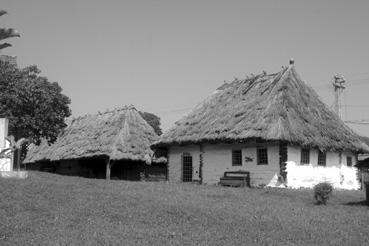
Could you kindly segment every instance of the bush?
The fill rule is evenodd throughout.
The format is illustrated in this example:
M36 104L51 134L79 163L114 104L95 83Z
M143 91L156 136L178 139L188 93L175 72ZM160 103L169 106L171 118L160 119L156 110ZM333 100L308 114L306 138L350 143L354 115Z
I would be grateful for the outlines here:
M317 203L318 204L322 204L326 205L326 203L332 193L333 189L333 187L330 183L324 182L320 183L318 183L318 184L314 186L314 197Z

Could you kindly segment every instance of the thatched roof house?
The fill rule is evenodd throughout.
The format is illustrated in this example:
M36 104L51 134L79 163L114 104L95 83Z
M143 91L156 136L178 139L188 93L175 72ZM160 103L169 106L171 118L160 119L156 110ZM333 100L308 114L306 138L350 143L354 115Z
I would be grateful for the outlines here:
M150 148L150 144L159 139L152 127L144 120L136 109L132 105L127 107L93 115L87 115L71 120L68 126L60 135L55 143L49 146L45 141L39 146L31 146L23 163L32 163L46 161L53 162L71 160L98 158L106 160L110 165L117 162L126 161L137 162L149 164L152 162L153 151Z
M211 146L217 144L227 144L232 146L226 148L235 149L234 144L238 144L240 151L245 152L245 146L259 146L274 143L281 148L282 144L290 146L299 146L299 148L310 148L320 152L348 152L356 153L369 151L369 147L347 126L320 99L314 90L303 81L297 73L293 64L277 73L269 74L264 73L241 80L236 80L231 83L222 85L213 94L186 116L177 122L175 126L161 136L159 141L154 144L153 148L169 148L169 172L172 165L183 165L179 163L174 163L175 157L170 154L176 152L190 154L191 150L187 150L184 146L191 146L198 150L203 160L199 167L201 169L201 164L205 166L206 146ZM198 170L200 180L207 179L201 174L206 175L204 170ZM209 165L215 165L215 161L213 160ZM223 164L219 165L227 166L224 162L230 162L223 160ZM257 152L251 156L257 157ZM280 156L276 155L279 163ZM220 171L215 174L220 176Z

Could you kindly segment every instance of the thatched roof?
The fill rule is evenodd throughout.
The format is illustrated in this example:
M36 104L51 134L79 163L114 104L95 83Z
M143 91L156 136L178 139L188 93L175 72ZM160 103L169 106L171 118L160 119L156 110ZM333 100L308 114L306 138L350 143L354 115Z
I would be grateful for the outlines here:
M31 146L24 161L25 163L29 163L44 160L57 161L55 160L75 159L102 156L108 157L112 160L135 160L144 161L150 164L153 153L149 146L155 141L159 139L151 126L144 120L133 106L129 106L124 108L98 114L83 116L72 120L68 126L61 134L55 143L50 146L45 141L39 146Z
M304 83L296 71L293 65L290 66L275 74L268 74L264 73L242 80L236 80L231 83L222 85L207 99L186 116L177 122L174 127L162 135L158 141L151 147L169 146L167 145L209 142L239 142L263 140L274 141L285 141L304 146L316 147L322 150L338 150L369 151L369 147L361 141L357 135L333 112L322 102L317 94L311 87Z

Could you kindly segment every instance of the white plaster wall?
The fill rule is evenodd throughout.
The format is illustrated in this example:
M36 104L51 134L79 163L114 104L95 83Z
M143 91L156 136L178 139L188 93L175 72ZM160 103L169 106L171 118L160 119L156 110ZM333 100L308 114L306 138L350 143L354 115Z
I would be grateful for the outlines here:
M250 171L250 182L252 186L267 185L276 173L279 174L279 145L272 145L258 144L257 146L266 146L268 149L268 165L257 165L256 150L256 145L244 144L215 144L213 145L204 145L203 163L203 183L208 184L216 184L224 174L225 171ZM232 150L237 150L242 149L242 166L232 166ZM252 161L245 162L245 157L250 157Z
M203 144L203 184L217 184L226 171L250 171L250 182L252 186L267 185L280 174L279 157L279 144L252 144ZM188 153L192 156L193 164L193 181L201 180L199 176L200 149L200 145L188 145L186 146L173 146L169 148L168 161L168 176L170 182L181 182L182 176L182 157L183 153ZM288 161L292 161L300 165L301 151L301 147L297 146L288 146ZM268 165L257 165L257 146L265 146L268 150ZM335 152L327 152L326 157L327 167L339 167L339 153ZM232 150L238 150L242 149L242 166L232 166ZM317 167L318 153L318 149L310 149L310 162L312 167ZM346 156L351 155L354 166L356 163L356 156L350 152L344 152L342 155L342 162L346 165ZM249 157L252 161L246 161Z
M246 163L246 167L250 174L250 182L252 186L266 185L269 184L273 177L280 174L279 153L279 145L269 145L263 144L265 145L257 145L259 146L263 146L267 147L268 153L268 165L257 165L257 150L256 146L250 147L244 149L245 154L249 153L254 155L253 162Z
M300 164L301 162L301 148L298 146L294 146L288 145L288 149L287 147L288 152L288 154L287 152L288 157L287 161L293 161L297 164Z
M342 158L342 164L346 166L347 166L347 157L350 156L352 157L352 166L355 166L356 164L356 159L357 159L355 154L351 152L347 151L345 151L344 153L343 151Z
M192 156L193 168L193 180L195 181L200 180L199 176L199 172L200 150L200 146L198 145L188 145L186 146L174 146L169 148L168 155L168 177L170 182L181 182L182 180L182 157L183 153L188 153Z
M315 167L319 166L318 165L318 152L320 152L316 149L310 149L310 163Z
M292 188L313 188L317 184L321 182L328 182L332 184L334 188L343 189L359 189L360 185L357 176L357 169L354 167L348 167L344 165L340 166L334 166L328 167L308 165L301 165L297 164L290 160L287 164L287 187Z
M292 161L299 165L300 163L301 165L301 147L299 146L288 146L288 161ZM335 152L329 151L326 154L326 167L336 167L340 166L339 159L339 152ZM314 167L319 166L317 165L318 159L318 150L316 149L310 149L310 164ZM348 156L352 156L352 164L355 165L356 163L356 155L352 152L347 151L342 153L342 163L343 165L347 165L347 161L346 157Z
M337 152L328 151L326 154L326 167L338 167L340 166L339 159L339 153ZM342 157L343 159L343 156Z
M328 151L326 154L326 166L317 166L318 156L318 149L310 149L310 165L301 165L300 161L301 155L301 147L297 146L288 146L288 162L290 162L289 168L287 168L287 185L292 188L307 187L312 187L317 183L326 181L332 183L335 188L348 189L357 189L356 168L347 168L347 162L346 157L351 155L353 167L356 163L356 156L353 152L347 151L342 153L342 159L340 164L339 157L339 152Z

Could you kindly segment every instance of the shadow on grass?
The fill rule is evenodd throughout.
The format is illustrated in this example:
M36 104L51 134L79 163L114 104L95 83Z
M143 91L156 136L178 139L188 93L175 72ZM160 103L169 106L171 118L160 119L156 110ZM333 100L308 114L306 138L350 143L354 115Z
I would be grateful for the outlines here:
M355 206L368 206L369 208L369 205L367 201L366 200L362 200L364 201L352 202L344 203L344 205Z
M327 202L317 201L316 200L313 204L317 206L321 206L322 205L326 206L327 204Z

